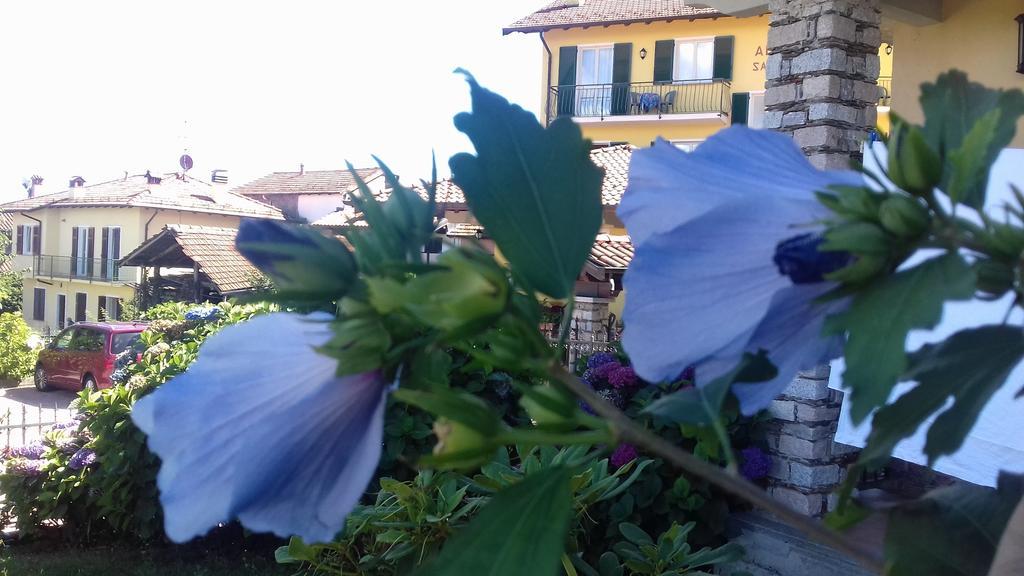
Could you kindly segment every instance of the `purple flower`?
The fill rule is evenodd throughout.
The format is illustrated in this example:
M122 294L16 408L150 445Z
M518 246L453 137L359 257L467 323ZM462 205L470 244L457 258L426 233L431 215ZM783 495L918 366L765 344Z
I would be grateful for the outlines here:
M638 453L634 445L623 443L617 447L610 457L610 463L613 467L618 468L630 463L638 457Z
M594 376L597 381L607 380L612 372L622 367L622 365L617 361L611 361L613 362L604 363L593 369Z
M615 354L604 352L599 352L590 356L587 363L587 367L592 369L612 362L617 362L617 358Z
M209 321L217 318L220 315L221 309L215 306L204 307L200 306L191 309L185 312L184 319L190 321Z
M132 409L132 421L147 434L149 448L162 459L157 481L165 516L165 531L172 541L183 542L235 517L251 531L300 536L308 543L331 541L344 526L346 516L357 505L375 471L381 454L384 410L388 386L376 371L338 376L338 361L317 351L333 337L330 314L274 313L226 328L206 340L190 369L140 399Z
M26 445L10 449L7 457L13 459L20 458L33 460L42 458L43 455L46 451L46 447L41 441L36 441Z
M37 477L43 474L43 471L47 464L47 460L37 459L17 458L6 463L6 473L17 476L32 477Z
M595 369L587 369L580 378L592 387L594 387L598 381L598 379L595 374Z
M628 366L621 366L611 372L608 376L609 383L616 389L631 388L637 386L639 381L632 367Z
M620 409L626 408L627 399L620 391L613 389L603 389L601 390L597 390L597 394L602 397L606 401ZM590 405L581 400L579 403L580 408L585 412L591 415L597 415Z
M72 470L79 470L93 465L96 461L96 455L94 451L88 448L81 448L70 459L68 465Z
M744 448L740 453L742 460L740 472L743 476L752 481L758 480L767 476L771 470L772 466L772 460L770 456L762 450L755 446Z
M695 366L691 364L684 369L679 378L680 379L691 383L691 384L695 382L696 372Z
M70 455L78 451L81 446L81 441L77 438L73 436L68 436L63 433L59 433L53 440L55 446L61 453Z

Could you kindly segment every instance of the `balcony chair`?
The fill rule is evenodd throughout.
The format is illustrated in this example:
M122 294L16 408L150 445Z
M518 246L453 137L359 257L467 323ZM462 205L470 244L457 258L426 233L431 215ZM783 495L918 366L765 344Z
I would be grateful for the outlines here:
M672 112L674 108L676 95L676 91L672 90L665 93L664 97L658 107L659 111L659 114L664 114Z

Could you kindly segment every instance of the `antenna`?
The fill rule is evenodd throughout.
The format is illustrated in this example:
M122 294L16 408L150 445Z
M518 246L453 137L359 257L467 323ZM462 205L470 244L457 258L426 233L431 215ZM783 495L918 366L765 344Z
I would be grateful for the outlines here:
M183 123L183 130L181 139L183 147L183 153L179 159L179 164L185 173L193 167L193 160L189 154L188 141L188 122L186 118Z

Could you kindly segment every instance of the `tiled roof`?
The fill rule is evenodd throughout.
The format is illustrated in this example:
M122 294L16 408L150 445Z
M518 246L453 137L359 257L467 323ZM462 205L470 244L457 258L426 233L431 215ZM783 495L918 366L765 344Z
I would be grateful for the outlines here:
M312 222L312 226L331 227L356 226L366 226L365 221L361 217L361 213L358 213L353 207L345 205L340 209L330 213Z
M437 204L448 204L465 205L466 201L464 193L449 177L438 181L435 191L435 200ZM412 188L425 200L429 197L426 188L421 185L416 185Z
M591 160L598 166L605 170L601 193L603 206L617 206L620 202L626 187L631 156L634 148L627 144L594 149L590 154Z
M515 22L502 30L505 35L515 31L527 33L543 31L555 28L583 27L595 25L601 25L717 17L724 15L712 8L690 6L683 0L555 0L533 13Z
M478 224L464 223L449 223L447 226L447 237L476 237L478 233L482 235L484 234L484 227Z
M187 176L171 173L162 176L159 183L150 184L147 175L137 175L102 183L73 188L58 192L1 204L0 211L28 211L51 207L132 207L159 208L247 217L283 219L281 212L276 208Z
M588 262L598 268L608 270L625 270L631 261L634 253L634 249L629 237L625 235L618 235L600 234L596 237L588 258Z
M181 253L191 261L199 264L200 271L205 274L221 293L242 291L254 288L253 279L258 277L258 271L237 250L235 246L236 229L205 226L183 225L167 225L162 231L142 244L122 259L123 264L140 265L150 261L151 251L165 252L169 241L173 240L180 248ZM157 250L154 246L161 246Z
M5 236L12 242L14 241L13 228L14 217L12 213L6 212L0 212L0 235ZM12 269L13 265L12 259L0 254L0 273L8 272ZM0 249L4 249L1 245ZM13 247L11 250L13 254Z
M312 194L345 194L351 192L357 188L357 183L351 172L346 169L342 170L331 170L292 172L275 172L234 189L234 193L246 195L258 195L295 194L307 195ZM384 176L381 168L361 168L354 171L365 182Z

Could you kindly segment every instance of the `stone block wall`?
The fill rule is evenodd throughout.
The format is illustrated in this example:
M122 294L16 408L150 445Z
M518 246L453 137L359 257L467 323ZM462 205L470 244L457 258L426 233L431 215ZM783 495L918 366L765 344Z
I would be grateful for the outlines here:
M572 327L577 330L575 339L588 342L607 342L607 327L610 314L610 299L589 297L577 297L573 315L573 322Z
M770 0L771 11L766 68L765 127L790 134L816 167L827 169L847 167L850 158L859 158L862 143L876 123L876 104L880 93L876 83L879 72L880 18L879 0Z

